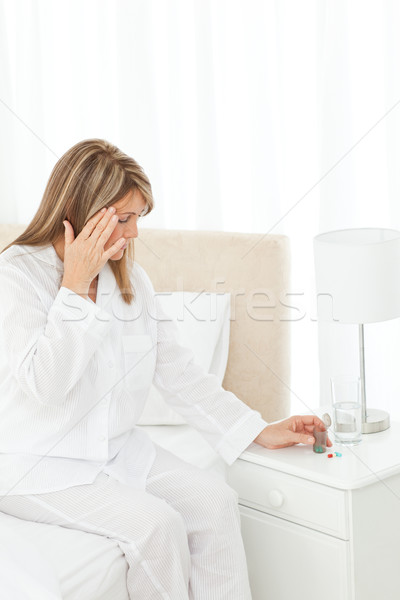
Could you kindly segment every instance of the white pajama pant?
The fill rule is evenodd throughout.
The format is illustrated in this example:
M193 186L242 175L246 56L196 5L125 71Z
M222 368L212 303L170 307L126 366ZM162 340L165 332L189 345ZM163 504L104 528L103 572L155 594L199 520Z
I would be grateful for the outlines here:
M118 541L128 563L127 588L131 600L251 600L246 561L240 529L240 520L237 493L215 474L200 469L181 460L171 453L155 445L157 453L148 477L145 490L138 490L103 473L99 474L93 483L76 486L63 490L41 494L3 497L0 502L0 511L27 520L57 525L103 535Z

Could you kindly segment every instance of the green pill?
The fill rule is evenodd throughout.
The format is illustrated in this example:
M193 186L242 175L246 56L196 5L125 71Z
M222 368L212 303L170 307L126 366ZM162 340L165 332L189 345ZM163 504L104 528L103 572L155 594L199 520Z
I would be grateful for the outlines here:
M325 453L326 451L327 432L326 430L322 431L319 431L316 426L313 431L313 436L314 434L315 441L313 445L313 449L315 453Z

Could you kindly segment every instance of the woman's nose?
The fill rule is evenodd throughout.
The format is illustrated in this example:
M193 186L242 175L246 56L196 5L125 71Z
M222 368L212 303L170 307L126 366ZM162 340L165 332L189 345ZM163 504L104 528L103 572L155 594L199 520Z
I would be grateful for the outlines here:
M128 234L126 237L134 238L138 237L138 231L137 222L133 221L133 222L129 224L129 227L127 233Z

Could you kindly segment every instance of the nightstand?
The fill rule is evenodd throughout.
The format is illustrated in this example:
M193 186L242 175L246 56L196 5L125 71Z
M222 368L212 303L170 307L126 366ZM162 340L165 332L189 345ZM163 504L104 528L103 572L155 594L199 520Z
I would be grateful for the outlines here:
M389 429L381 433L366 435L358 446L346 447L334 444L332 451L342 452L342 457L327 458L329 451L323 454L315 454L311 447L300 445L278 450L268 450L253 443L228 470L228 482L239 494L242 531L247 558L253 600L288 600L297 598L311 600L400 600L400 423L394 423Z

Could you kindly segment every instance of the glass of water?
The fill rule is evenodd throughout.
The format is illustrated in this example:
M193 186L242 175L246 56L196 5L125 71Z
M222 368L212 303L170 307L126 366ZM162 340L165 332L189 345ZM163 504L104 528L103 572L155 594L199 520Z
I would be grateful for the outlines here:
M362 439L361 409L360 396L360 378L352 376L338 376L331 379L331 387L333 407L333 429L336 443L348 445L354 445L360 443Z

